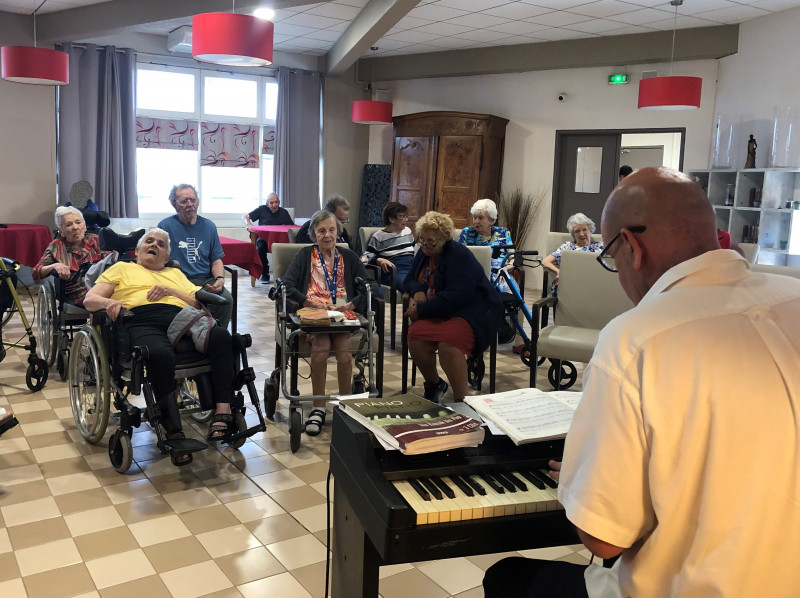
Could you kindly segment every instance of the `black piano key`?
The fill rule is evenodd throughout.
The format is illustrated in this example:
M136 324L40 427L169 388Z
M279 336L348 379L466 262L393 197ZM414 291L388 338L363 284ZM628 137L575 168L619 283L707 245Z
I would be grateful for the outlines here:
M504 473L497 472L493 472L492 475L507 491L514 494L517 490L516 486L509 480L506 477Z
M413 479L408 479L408 481L411 486L419 495L423 500L427 501L431 500L430 494L425 489L417 480Z
M444 480L437 476L431 476L431 480L443 493L443 494L449 498L454 499L455 495L454 491L450 488Z
M540 479L535 476L529 471L522 470L524 471L520 471L521 475L531 483L537 488L541 490L544 490L546 486Z
M531 470L531 473L540 479L544 484L550 488L554 489L558 487L557 482L551 478L545 473L543 471Z
M472 488L462 479L456 474L448 476L461 490L465 495L470 497L474 496L474 492Z
M439 489L427 478L421 477L419 481L428 491L436 500L442 500L443 496Z
M488 473L480 474L479 475L494 491L501 494L505 493L504 487Z
M504 472L505 477L511 481L515 485L518 490L522 491L526 491L527 487L525 483L514 473L510 472Z
M485 496L487 491L483 487L474 476L470 475L463 475L462 478L472 489L480 495Z

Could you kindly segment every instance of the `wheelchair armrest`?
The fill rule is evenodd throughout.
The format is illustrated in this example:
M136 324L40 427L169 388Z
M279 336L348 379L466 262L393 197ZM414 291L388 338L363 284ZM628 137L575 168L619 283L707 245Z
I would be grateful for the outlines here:
M105 309L95 311L90 313L90 320L92 325L101 326L108 324L117 324L135 316L132 311L125 308L122 308L117 319L113 322Z
M224 305L228 303L227 298L212 292L203 289L199 289L195 294L195 299L204 304Z

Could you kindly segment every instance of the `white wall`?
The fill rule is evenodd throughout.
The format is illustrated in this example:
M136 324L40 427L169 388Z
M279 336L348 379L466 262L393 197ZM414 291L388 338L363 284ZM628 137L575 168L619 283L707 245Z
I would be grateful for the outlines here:
M630 69L633 83L623 86L607 85L608 68L570 69L483 76L401 81L381 83L381 87L390 89L394 115L433 110L452 110L492 114L509 119L506 135L502 184L506 188L520 187L531 194L543 189L548 190L547 198L539 212L526 242L526 249L543 249L549 228L556 130L585 129L619 129L665 127L687 127L685 164L705 164L708 159L717 67L715 59L674 64L674 74L702 76L703 90L700 109L681 111L637 110L638 82L641 71L656 69L666 74L668 65L643 65ZM392 128L372 126L369 161L386 163L391 160ZM558 92L566 92L569 100L563 104L557 101ZM540 275L530 276L532 287L540 283Z
M734 127L733 168L744 168L749 134L754 134L758 146L755 167L762 168L767 166L773 135L774 105L792 105L800 107L800 41L800 8L795 8L740 24L738 53L719 60L719 77L715 114L731 114L742 124ZM684 164L689 168L703 168L692 162L687 160Z

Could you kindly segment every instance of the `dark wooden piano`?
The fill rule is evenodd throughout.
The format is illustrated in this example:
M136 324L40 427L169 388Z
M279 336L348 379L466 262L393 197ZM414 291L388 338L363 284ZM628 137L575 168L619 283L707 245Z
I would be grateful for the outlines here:
M330 465L335 480L334 503L332 598L378 597L379 566L579 543L576 531L555 498L555 484L541 472L550 458L560 458L563 451L563 439L517 446L505 436L492 436L487 430L485 442L479 447L412 456L384 450L369 431L336 408L334 412Z

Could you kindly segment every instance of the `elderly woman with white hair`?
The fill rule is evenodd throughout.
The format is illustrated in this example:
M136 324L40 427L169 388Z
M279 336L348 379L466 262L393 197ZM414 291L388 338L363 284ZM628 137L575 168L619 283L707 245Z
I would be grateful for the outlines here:
M563 244L551 254L542 259L542 267L556 275L551 288L552 295L557 297L559 270L562 252L575 250L596 253L601 253L604 247L601 241L592 241L592 234L596 229L595 223L583 213L576 213L569 217L567 224L567 230L573 237L573 241L567 242Z
M495 202L490 199L480 199L475 202L470 211L473 218L473 226L462 229L459 239L460 244L468 246L486 246L509 245L513 243L510 233L506 228L494 225L497 220L498 211ZM499 269L502 265L508 250L501 250L498 257L492 257L492 269Z
M98 235L86 232L86 224L82 213L77 208L60 206L55 212L55 222L60 236L49 244L45 250L42 257L33 269L32 274L34 280L40 280L55 272L62 280L66 281L65 288L68 301L82 307L87 290L83 279L70 280L81 264L97 262L112 252L100 250Z

